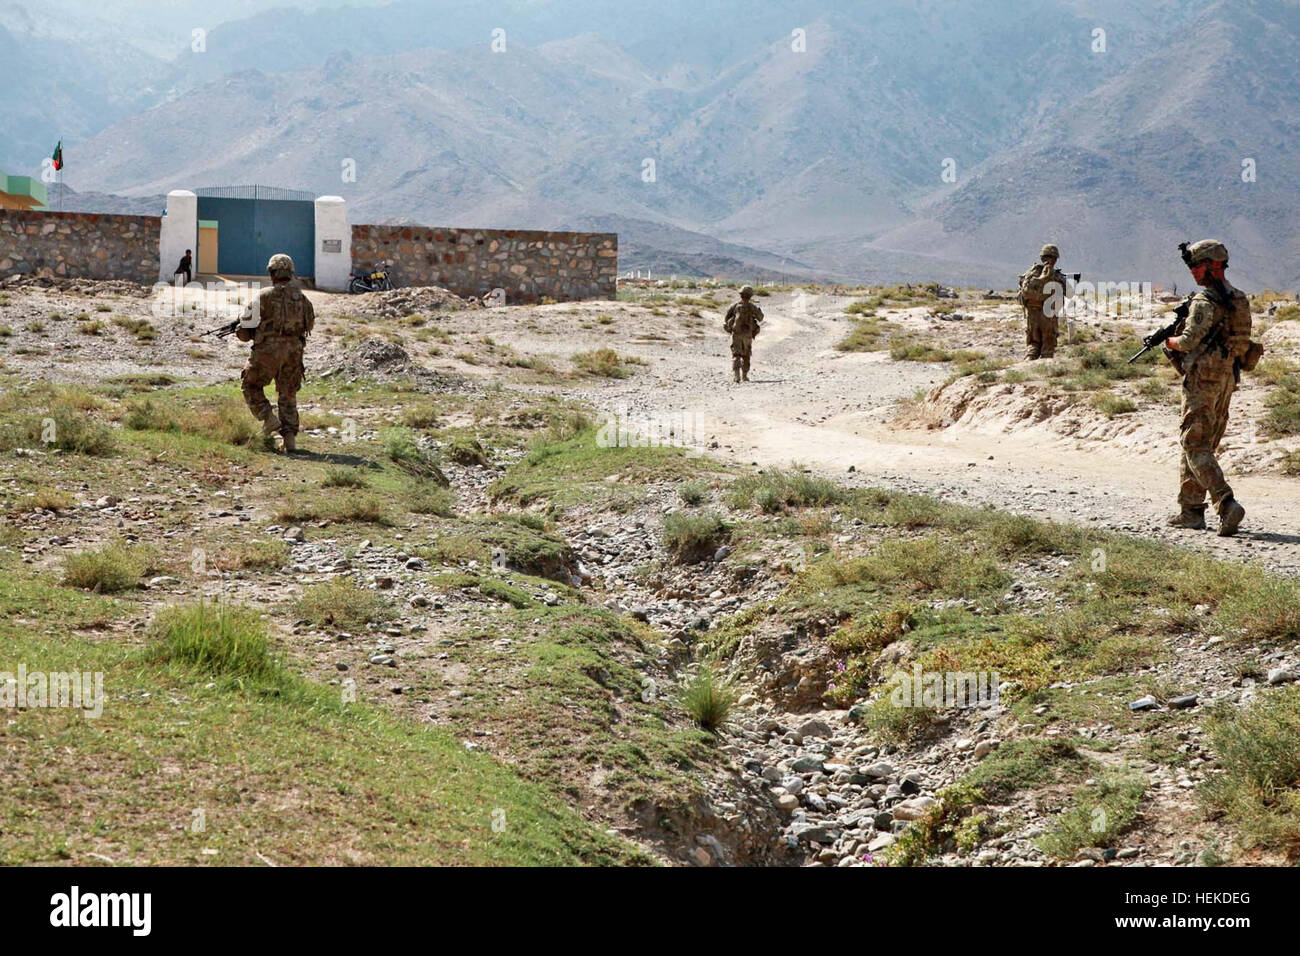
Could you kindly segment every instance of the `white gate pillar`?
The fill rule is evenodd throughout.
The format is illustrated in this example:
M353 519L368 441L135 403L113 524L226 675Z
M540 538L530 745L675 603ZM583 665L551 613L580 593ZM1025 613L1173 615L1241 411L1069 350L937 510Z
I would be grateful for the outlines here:
M340 196L320 196L315 201L315 253L314 272L316 288L327 291L346 291L351 274L351 230L348 223L346 201Z

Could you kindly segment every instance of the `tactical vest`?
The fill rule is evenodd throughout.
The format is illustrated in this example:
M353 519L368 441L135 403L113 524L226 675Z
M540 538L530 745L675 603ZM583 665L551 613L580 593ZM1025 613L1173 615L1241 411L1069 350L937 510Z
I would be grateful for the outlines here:
M1203 291L1196 294L1205 297L1214 307L1217 325L1207 338L1205 350L1218 349L1233 361L1235 376L1242 370L1253 371L1264 352L1262 344L1251 342L1251 336L1253 320L1248 296L1239 289L1231 288L1231 298L1227 304Z
M1251 345L1252 317L1248 295L1233 288L1232 306L1225 320L1226 343L1230 356L1236 359L1244 359Z
M307 332L305 298L299 289L276 287L261 294L258 301L260 320L258 328L259 338L273 336L299 337Z

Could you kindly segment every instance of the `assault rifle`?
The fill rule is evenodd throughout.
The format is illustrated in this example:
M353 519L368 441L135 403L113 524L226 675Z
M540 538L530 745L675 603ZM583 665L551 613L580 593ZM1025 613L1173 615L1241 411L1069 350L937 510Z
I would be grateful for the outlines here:
M1130 358L1127 364L1133 364L1147 352L1154 348L1163 344L1169 337L1181 334L1190 311L1190 307L1193 296L1189 295L1173 310L1174 320L1167 325L1160 328L1143 338L1143 348Z
M201 333L200 338L215 334L221 339L235 333L239 325L239 320L237 319L226 325Z

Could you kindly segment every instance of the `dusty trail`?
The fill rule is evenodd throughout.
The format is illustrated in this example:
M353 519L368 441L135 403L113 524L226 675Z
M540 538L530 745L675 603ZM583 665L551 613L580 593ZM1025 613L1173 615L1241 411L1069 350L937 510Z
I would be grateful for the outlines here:
M950 372L942 365L891 361L885 353L840 353L833 347L848 330L841 297L774 295L762 301L768 319L755 345L751 382L738 385L730 381L730 360L722 334L710 335L704 348L692 351L676 347L667 361L651 361L650 369L616 385L590 392L587 397L607 412L651 419L693 422L695 441L732 460L769 467L797 462L824 472L854 483L878 483L996 507L1009 511L1156 537L1242 560L1259 560L1285 573L1300 574L1300 483L1277 477L1228 475L1249 514L1237 538L1221 539L1212 532L1193 532L1163 527L1176 491L1176 433L1168 432L1166 446L1144 454L1098 442L1064 438L1040 427L990 432L954 427L931 431L897 425L895 403L944 380Z

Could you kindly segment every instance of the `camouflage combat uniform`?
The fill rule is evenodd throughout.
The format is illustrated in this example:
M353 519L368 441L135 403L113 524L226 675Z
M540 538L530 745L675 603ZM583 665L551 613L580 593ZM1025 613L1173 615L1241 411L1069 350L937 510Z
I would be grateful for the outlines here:
M1042 256L1050 256L1050 261L1040 261L1021 277L1019 299L1025 309L1026 325L1026 357L1031 360L1054 357L1058 338L1058 317L1045 315L1044 306L1051 293L1045 287L1054 282L1059 284L1063 295L1066 285L1064 276L1056 267L1056 246L1044 246Z
M268 434L278 430L283 437L286 451L295 451L299 422L296 395L305 374L303 355L306 338L314 326L314 310L311 303L297 286L277 277L277 282L259 293L253 307L261 319L254 328L239 327L235 332L241 341L252 341L253 345L248 364L241 376L243 396L253 415L260 421ZM271 406L263 390L273 380L276 386L278 414Z
M751 301L752 289L747 286L741 290L741 301L732 305L726 314L724 321L724 330L732 335L731 350L733 358L733 373L736 381L748 380L753 340L760 333L763 311Z
M1215 456L1228 424L1230 402L1237 385L1235 343L1231 331L1235 313L1249 330L1249 297L1223 280L1212 293L1203 287L1192 297L1183 333L1169 340L1174 351L1166 350L1183 374L1180 434L1181 447L1179 501L1181 514L1170 521L1187 527L1203 527L1207 492L1220 517L1220 534L1232 534L1244 514ZM1227 259L1227 253L1221 244L1209 239L1192 247L1193 255L1204 259L1207 253Z

